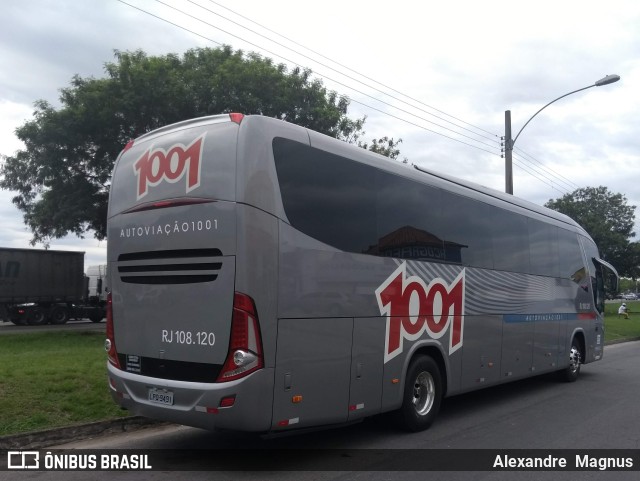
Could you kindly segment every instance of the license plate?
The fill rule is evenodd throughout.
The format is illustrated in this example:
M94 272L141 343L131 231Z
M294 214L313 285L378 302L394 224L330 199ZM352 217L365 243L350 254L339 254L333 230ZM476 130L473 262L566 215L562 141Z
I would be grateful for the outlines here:
M148 393L148 397L149 401L160 404L169 405L173 405L174 401L173 392L165 390L155 388L151 388Z

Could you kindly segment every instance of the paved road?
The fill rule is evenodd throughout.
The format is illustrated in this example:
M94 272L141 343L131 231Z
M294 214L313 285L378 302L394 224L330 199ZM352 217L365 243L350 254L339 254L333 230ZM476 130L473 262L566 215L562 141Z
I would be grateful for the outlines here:
M388 416L380 416L350 427L269 440L256 437L215 433L185 427L167 426L52 447L66 449L141 449L193 450L231 448L281 449L286 450L297 448L336 450L359 449L380 450L380 458L389 457L393 450L454 448L458 449L632 449L637 451L640 447L640 341L606 346L604 360L584 367L578 382L572 384L560 383L548 375L447 399L439 418L431 429L422 433L410 434L398 432ZM300 481L315 479L424 479L433 477L435 473L362 471L349 472L331 471L312 471L269 473L263 472L217 472L213 473L191 472L91 473L91 479L181 480L202 479L293 479ZM637 472L457 472L437 473L437 479L472 479L476 481L523 479L540 480L602 480L638 480ZM47 473L46 480L82 480L88 473ZM43 479L43 473L21 473L12 479ZM374 469L375 461L370 459L363 467ZM306 469L314 469L314 459L305 465Z

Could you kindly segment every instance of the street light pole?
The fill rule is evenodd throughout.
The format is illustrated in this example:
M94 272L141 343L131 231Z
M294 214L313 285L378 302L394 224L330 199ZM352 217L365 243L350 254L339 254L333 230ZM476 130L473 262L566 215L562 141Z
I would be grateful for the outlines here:
M519 131L514 139L512 139L511 118L511 113L509 110L505 111L505 143L504 147L505 159L505 192L509 194L513 194L513 177L512 154L513 148L516 141L524 129L531 121L535 117L544 109L553 103L567 96L593 87L597 87L610 84L620 80L620 75L609 75L597 81L593 84L567 93L555 99L548 103L540 109L532 116L529 119Z

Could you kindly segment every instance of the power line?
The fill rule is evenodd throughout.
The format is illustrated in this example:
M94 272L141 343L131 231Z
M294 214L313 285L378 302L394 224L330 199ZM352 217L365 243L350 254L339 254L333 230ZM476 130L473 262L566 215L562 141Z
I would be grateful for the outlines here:
M492 136L493 137L487 137L434 114L409 103L352 77L293 49L262 34L201 5L191 0L186 0L191 3L207 11L239 26L253 33L316 63L379 92L434 117L462 129L492 141L499 142L500 136L465 121L399 91L347 66L336 61L281 34L213 0L208 1L258 26L263 29L280 37L312 53L364 78L405 97L412 101L436 111Z
M351 101L359 104L367 108L381 113L424 130L441 136L446 138L463 144L477 149L488 153L494 155L498 155L497 152L493 152L485 149L454 138L438 132L432 130L403 118L394 115L369 105L363 103L357 100L347 97Z
M488 147L493 148L493 146L441 125L407 111L387 102L383 101L344 83L325 75L320 72L315 72L324 78L364 96L407 114L451 132L457 135L461 136ZM257 44L225 30L177 8L167 4L160 0L155 1L184 15L242 41L272 55L282 59L300 68L306 68L294 61L267 49ZM428 128L418 126L422 129L475 148L486 151L485 149L454 138ZM193 33L193 31L182 27L161 17L151 14L154 17L190 32ZM137 7L133 7L145 13L150 13L145 10ZM345 96L351 101L365 105L349 97ZM122 0L118 1L129 6L133 6ZM385 113L384 111L367 106L379 112ZM396 115L391 117L400 119ZM201 35L197 34L203 38L208 38ZM220 45L220 42L213 42ZM414 123L413 125L419 126Z
M152 13L136 6L130 4L123 0L115 0L121 3L162 21L179 28L192 34L202 38L215 44L222 46L223 44L210 38L196 32L187 28L170 21Z
M553 189L559 192L563 195L569 193L567 191L556 184L545 176L542 178L537 175L535 171L530 170L530 168L521 163L515 159L513 159L514 165L525 171L527 173L534 178L539 181L550 186Z
M538 164L546 171L551 175L566 185L575 190L576 189L581 187L576 184L566 177L558 173L531 155L519 148L515 148L519 153L527 157Z
M563 185L553 178L549 176L547 172L543 170L540 170L540 168L522 158L516 157L514 158L517 159L519 167L534 176L539 180L544 182L552 186L555 186L556 190L563 191L563 193L568 193L567 188L571 188L566 185L566 183Z
M414 122L372 106L347 96L342 96L350 101L361 105L366 108L383 114L421 129L432 133L493 155L500 155L495 151L491 151L486 149L436 131ZM316 74L320 75L335 83L367 97L411 116L432 124L478 143L488 147L495 148L491 145L483 142L429 120L421 117L356 89L341 82L316 72ZM264 51L279 58L291 63L300 68L305 68L297 63L278 54L245 39L239 36L227 31L194 16L177 8L158 0L156 2L218 30ZM514 163L521 169L539 181L562 193L567 193L567 191L560 188L555 181L545 174L540 172L533 166L527 166L521 162L527 162L526 158ZM210 38L150 12L141 8L130 4L123 0L117 0L119 2L183 30L193 34L217 45L222 45L221 43ZM321 65L326 66L308 57L245 27L238 25L267 39L279 45L303 56ZM358 80L344 74L331 67L326 67L348 78L371 88L372 87ZM374 88L374 89L383 94L400 101L408 105L411 105L386 93ZM434 116L440 119L464 129L468 130L456 124L441 118ZM380 85L395 91L381 83L374 80L372 80ZM208 11L209 10L189 0L193 4ZM455 118L445 112L441 112L446 115ZM399 93L411 99L411 98L400 92ZM425 104L428 108L434 108ZM425 111L426 114L434 115ZM222 16L221 16L227 20L232 21ZM475 132L474 135L480 135ZM233 22L238 26L237 22ZM325 58L323 55L317 54ZM210 12L217 15L215 12ZM369 78L363 75L364 78ZM210 0L213 3L218 4ZM337 62L333 62L339 65ZM349 70L354 71L346 67Z

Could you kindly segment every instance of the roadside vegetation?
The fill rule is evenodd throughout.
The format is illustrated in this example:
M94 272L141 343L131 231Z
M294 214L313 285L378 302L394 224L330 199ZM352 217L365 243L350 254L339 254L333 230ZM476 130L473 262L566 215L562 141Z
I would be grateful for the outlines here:
M129 415L114 404L108 391L106 368L106 356L103 349L104 333L100 332L65 331L49 332L0 334L0 436L123 417ZM640 301L625 301L630 310L629 320L618 316L617 311L621 302L615 301L606 303L605 338L606 343L640 338Z
M84 423L126 416L127 412L123 411L114 404L108 391L106 368L106 357L103 347L105 335L101 332L60 331L50 332L0 334L0 436Z
M640 338L640 301L619 301L615 301L607 302L605 306L605 343L628 340ZM626 319L622 316L618 316L618 310L622 302L626 303L630 319Z

